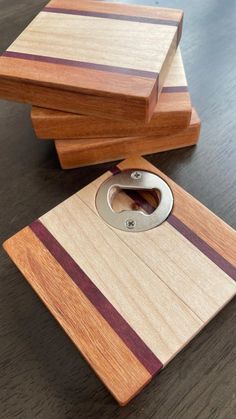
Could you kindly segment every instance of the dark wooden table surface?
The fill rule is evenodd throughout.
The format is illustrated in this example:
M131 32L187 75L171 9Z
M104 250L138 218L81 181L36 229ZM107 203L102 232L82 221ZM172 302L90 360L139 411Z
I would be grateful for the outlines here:
M133 401L126 408L120 408L94 374L79 353L3 251L1 249L0 276L0 417L4 419L13 418L31 419L96 418L149 418L168 419L219 418L230 419L236 417L236 326L235 301L231 302L183 352L179 354L159 376ZM223 3L218 0L176 0L145 3L157 5L184 8L185 20L182 48L193 103L202 118L202 134L198 147L150 156L149 160L161 169L230 225L236 227L236 58L236 1L232 0ZM72 194L102 173L110 165L103 165L69 171L60 170L53 144L49 142L41 142L36 139L31 125L28 106L0 101L0 173L1 203L0 208L1 242ZM8 46L47 2L44 0L0 0L0 52Z

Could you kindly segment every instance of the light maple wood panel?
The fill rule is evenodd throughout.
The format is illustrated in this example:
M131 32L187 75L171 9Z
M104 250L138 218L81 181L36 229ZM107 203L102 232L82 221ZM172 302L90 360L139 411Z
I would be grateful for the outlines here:
M78 196L74 195L62 204L58 206L52 211L46 214L40 219L43 224L83 270L122 316L131 326L163 364L167 363L192 335L196 333L203 322L163 283L158 274L151 271L117 236L113 231L80 200ZM80 241L76 240L80 234ZM116 270L117 260L119 263Z
M137 70L157 73L160 69L160 63L165 60L166 53L176 32L175 26L170 27L166 25L151 24L142 22L142 29L140 32L140 22L134 22L88 16L70 15L71 14L41 12L34 22L26 29L8 49L8 51L69 60L87 62L116 67L118 62L120 68ZM124 55L124 31L125 33L125 46L130 53ZM56 48L55 47L55 39L57 39ZM158 57L157 61L152 57ZM159 42L156 41L158 37Z
M188 85L185 70L182 56L180 47L178 47L174 58L172 62L164 83L163 88L173 88L174 91L174 88L181 89L179 88L184 87L187 89Z
M91 1L74 3L70 10L66 0L61 0L56 3L50 2L29 25L12 44L0 59L0 93L4 98L27 102L35 105L78 113L122 119L140 119L148 122L152 115L166 75L173 59L180 39L183 13L179 11L160 11L160 16L155 8L144 8L137 6L131 6L133 13L129 12L130 8L123 7L123 13L118 12L117 6L111 3L105 12L101 2ZM64 89L68 99L64 101L61 93ZM73 101L75 91L78 100ZM43 87L47 96L43 97Z
M235 232L144 159L133 157L121 163L53 209L5 242L4 247L16 264L108 388L121 404L127 403L156 374L235 296L236 290L236 260L231 249L227 252L227 246L235 248L236 240ZM95 198L99 185L113 174L128 168L136 168L158 173L171 186L174 198L174 207L172 213L162 225L150 231L139 233L125 233L108 226L96 212ZM147 214L157 200L152 193L136 192L136 197L127 192L121 192L116 202L116 209L122 209L124 205L145 207ZM215 244L225 240L225 252L220 254L217 246L211 242L212 225L216 229ZM193 220L191 229L188 225L190 214ZM203 239L202 230L209 233Z
M185 304L193 310L204 323L208 322L231 298L236 291L236 287L229 276L225 273L202 252L198 249L167 221L155 229L140 233L128 234L113 228L114 233L154 272L157 272L161 280L168 285ZM110 177L108 173L94 181L80 191L77 195L97 214L95 202L97 191L103 182ZM125 192L117 196L115 210L120 211L124 209L132 209L133 200ZM236 243L236 232L233 239ZM135 167L130 163L127 167ZM205 218L201 222L206 223Z
M79 115L42 108L36 107L32 107L31 118L36 134L39 138L46 139L73 139L101 137L111 137L152 135L154 134L160 136L169 135L178 129L184 128L189 124L192 108L182 59L180 49L178 48L164 83L163 88L158 101L156 105L152 119L148 124L144 124L138 121L134 122L125 120L120 121L104 118L98 118L85 115Z
M161 137L152 135L152 136L143 137L103 138L88 139L72 140L56 140L55 144L60 163L63 169L68 169L105 162L112 161L138 154L144 155L179 148L196 144L198 140L200 132L200 120L195 110L193 110L190 125L186 128L173 134L173 135Z

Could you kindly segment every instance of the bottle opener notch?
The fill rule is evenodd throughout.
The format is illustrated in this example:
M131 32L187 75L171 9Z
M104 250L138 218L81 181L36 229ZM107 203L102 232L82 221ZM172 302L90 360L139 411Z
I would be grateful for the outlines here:
M161 178L153 173L141 170L127 170L112 176L104 182L102 184L99 188L96 197L96 207L99 215L106 223L117 229L129 232L139 232L152 229L163 223L172 211L174 201L172 191L166 182ZM140 209L115 211L113 208L112 203L115 195L121 190L128 193L132 190L132 195L136 195L138 200L141 202ZM148 191L152 193L156 190L159 200L157 208L148 213L142 210L142 204L146 204L148 207L148 203L140 194L139 196L140 191Z

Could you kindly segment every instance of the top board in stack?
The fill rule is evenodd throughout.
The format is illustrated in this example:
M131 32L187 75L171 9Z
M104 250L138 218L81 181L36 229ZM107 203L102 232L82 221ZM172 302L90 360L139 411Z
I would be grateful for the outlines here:
M178 10L109 3L86 0L52 0L36 17L0 58L0 95L5 98L25 102L47 108L117 119L131 119L148 122L151 118L168 70L177 48L181 35L183 12Z
M129 121L125 120L119 121L115 119L99 118L93 116L57 111L33 106L31 116L33 125L37 136L42 139L66 140L73 139L90 139L100 138L148 136L152 135L159 136L173 135L178 130L186 128L189 124L192 111L192 107L180 49L178 48L167 75L165 79L163 87L150 122L146 125L141 121Z
M4 247L22 273L120 404L124 405L140 391L178 352L182 350L235 295L236 263L236 232L157 169L142 158L132 158L119 164L5 242ZM157 209L153 204L153 193L161 191ZM150 229L153 218L158 219L157 228ZM100 212L103 207L107 216L106 221ZM145 223L147 229L140 230L140 223ZM189 360L188 368L194 369L193 363Z

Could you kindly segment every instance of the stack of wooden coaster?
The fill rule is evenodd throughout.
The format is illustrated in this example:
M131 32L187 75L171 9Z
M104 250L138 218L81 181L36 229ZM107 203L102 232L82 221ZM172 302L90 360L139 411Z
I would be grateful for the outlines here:
M135 154L143 155L196 144L199 136L200 122L196 112L192 107L179 45L182 29L183 13L179 10L110 3L86 0L52 0L40 13L0 58L0 93L2 97L33 104L31 116L37 136L42 139L53 139L62 168L71 168L120 159Z

